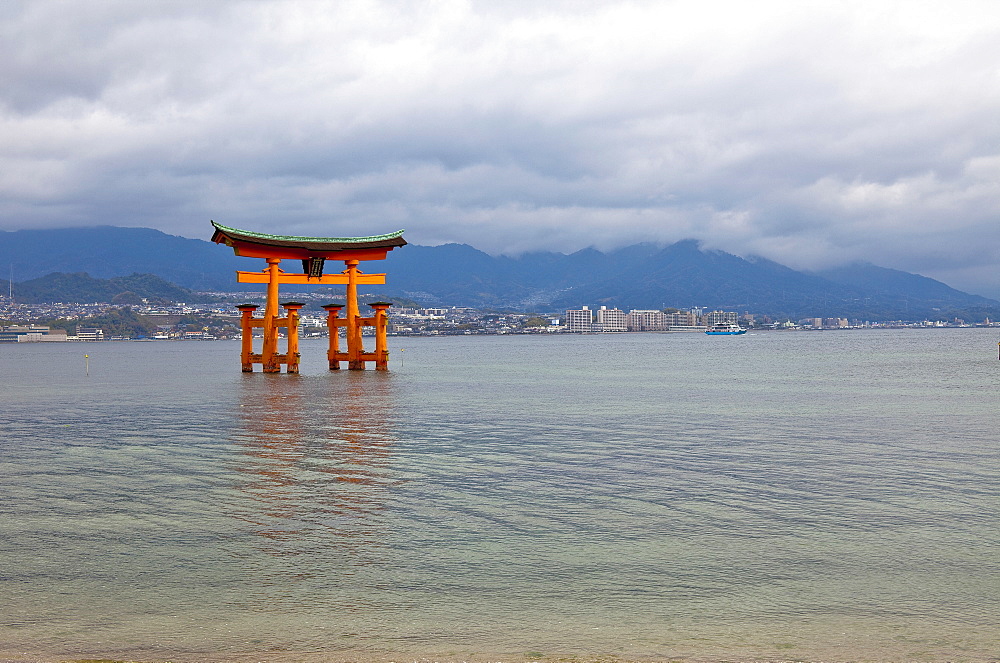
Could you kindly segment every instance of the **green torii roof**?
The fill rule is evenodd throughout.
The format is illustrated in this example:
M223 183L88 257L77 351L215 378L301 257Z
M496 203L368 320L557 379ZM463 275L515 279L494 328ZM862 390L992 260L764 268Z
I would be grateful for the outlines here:
M277 235L244 230L233 228L211 221L215 231L211 241L231 246L238 255L260 255L264 252L275 257L291 257L304 258L312 256L334 257L341 253L370 249L387 251L408 244L402 236L404 231L400 230L392 233L363 237L310 237Z

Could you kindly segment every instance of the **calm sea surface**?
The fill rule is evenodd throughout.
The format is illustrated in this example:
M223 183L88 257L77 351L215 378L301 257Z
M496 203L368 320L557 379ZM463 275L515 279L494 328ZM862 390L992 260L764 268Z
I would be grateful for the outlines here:
M827 659L985 660L1000 658L1000 368L997 330L885 330L708 337L704 334L395 338L389 373L326 371L324 342L304 342L302 375L241 374L238 341L0 345L0 651L71 657L165 657L196 653L297 652L439 655L822 658Z

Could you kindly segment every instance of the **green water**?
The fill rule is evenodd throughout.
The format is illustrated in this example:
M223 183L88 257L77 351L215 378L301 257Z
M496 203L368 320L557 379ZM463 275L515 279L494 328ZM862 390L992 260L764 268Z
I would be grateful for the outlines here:
M302 376L239 373L237 342L210 342L0 345L4 423L0 477L0 650L72 657L156 657L260 651L576 656L804 658L834 660L986 660L1000 656L1000 534L997 331L993 330L903 330L749 334L738 338L656 334L391 339L391 372L326 372L323 344L306 342Z

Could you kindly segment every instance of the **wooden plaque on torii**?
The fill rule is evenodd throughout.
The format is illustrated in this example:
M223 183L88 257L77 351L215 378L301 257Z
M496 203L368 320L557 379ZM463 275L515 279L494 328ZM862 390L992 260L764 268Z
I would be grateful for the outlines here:
M346 285L346 305L326 305L329 336L328 358L330 370L339 370L341 361L346 361L350 370L363 370L367 361L374 362L376 370L388 370L387 327L388 302L374 302L368 305L374 310L374 316L364 317L359 314L357 285L385 284L385 274L364 274L357 269L360 261L385 259L389 250L406 245L402 230L384 235L349 238L323 238L271 235L232 228L211 221L215 231L211 241L230 246L238 256L264 258L268 266L261 272L237 271L237 282L267 284L267 296L263 318L252 317L257 305L239 305L241 313L242 345L241 360L243 372L253 372L254 363L261 363L263 372L280 372L283 363L288 373L299 373L298 332L299 310L304 304L297 302L286 302L280 305L287 310L284 318L278 315L279 284ZM376 345L374 352L364 352L361 329L366 326L375 327ZM278 267L282 259L302 260L303 273L286 273ZM324 274L325 260L343 260L346 269L337 274ZM253 328L263 328L263 345L260 353L253 352ZM287 352L278 353L278 329L287 328ZM345 328L347 352L340 352L338 333L341 327ZM340 317L340 309L346 309L344 318Z

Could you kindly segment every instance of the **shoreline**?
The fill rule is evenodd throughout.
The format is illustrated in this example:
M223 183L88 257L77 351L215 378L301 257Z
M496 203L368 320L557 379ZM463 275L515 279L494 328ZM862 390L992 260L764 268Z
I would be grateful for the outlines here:
M858 657L843 658L823 657L785 657L717 656L634 658L611 655L574 656L535 658L511 656L461 655L450 654L439 656L378 655L369 653L272 652L223 654L194 654L134 656L122 654L114 655L101 653L60 655L0 652L0 663L860 663L997 663L997 656L971 656L955 655L929 658L904 655L878 658Z
M862 663L997 663L1000 659L1000 652L967 652L914 647L878 647L873 650L862 645L855 648L848 647L834 651L810 650L806 647L780 652L752 646L744 648L706 647L701 651L692 651L692 647L678 647L675 651L653 656L631 656L625 653L540 652L488 652L450 648L439 651L426 650L396 651L354 649L319 651L312 650L208 651L186 651L155 648L101 649L87 649L33 650L29 648L0 647L0 663Z

